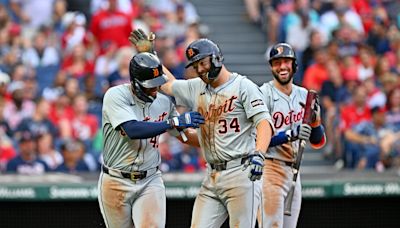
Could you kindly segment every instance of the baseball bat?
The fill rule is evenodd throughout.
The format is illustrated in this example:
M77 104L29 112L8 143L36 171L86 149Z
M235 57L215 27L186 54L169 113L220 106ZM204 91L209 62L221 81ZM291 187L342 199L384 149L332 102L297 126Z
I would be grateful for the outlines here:
M186 142L188 140L186 135L183 130L181 131L179 131L182 138L183 142Z
M293 177L290 189L284 203L284 214L290 216L291 216L291 210L294 193L295 188L298 174L299 174L299 171L303 154L306 143L301 140L299 142L299 146L297 156L295 162L292 167L293 171ZM309 90L307 95L305 107L304 105L304 114L303 118L302 123L307 124L311 124L312 120L313 108L315 104L318 95L316 91L313 90Z

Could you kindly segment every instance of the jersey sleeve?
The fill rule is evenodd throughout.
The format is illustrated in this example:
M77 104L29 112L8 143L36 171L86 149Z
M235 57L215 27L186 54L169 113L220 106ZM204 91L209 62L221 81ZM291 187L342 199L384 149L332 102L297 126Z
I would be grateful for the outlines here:
M121 90L116 87L109 89L106 93L104 97L103 104L103 115L105 115L104 121L109 121L114 129L115 129L121 124L128 121L132 120L136 120L138 119L135 114L128 98Z
M176 100L176 104L179 105L187 107L191 110L194 106L192 96L196 96L195 95L196 82L201 79L197 78L196 79L182 80L176 80L174 81L172 86L173 94Z
M272 123L272 119L269 113L269 111L263 98L262 93L259 87L248 79L243 79L241 83L240 90L240 97L242 98L243 106L245 110L247 118L251 118L255 115L260 113L264 115L264 118L268 120L271 124Z

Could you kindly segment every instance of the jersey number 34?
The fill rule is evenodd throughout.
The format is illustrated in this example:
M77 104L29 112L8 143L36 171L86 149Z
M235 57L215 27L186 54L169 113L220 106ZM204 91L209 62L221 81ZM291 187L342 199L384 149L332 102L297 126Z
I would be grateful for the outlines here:
M225 119L220 119L218 122L220 126L220 128L218 132L221 134L224 134L228 132L228 129L233 129L235 133L236 132L240 132L240 127L239 123L238 118L234 118L228 123L229 122Z

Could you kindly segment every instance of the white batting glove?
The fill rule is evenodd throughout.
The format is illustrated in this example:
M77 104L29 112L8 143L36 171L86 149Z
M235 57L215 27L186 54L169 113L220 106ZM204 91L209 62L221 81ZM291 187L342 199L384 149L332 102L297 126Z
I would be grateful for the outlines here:
M249 157L246 161L242 170L244 171L245 170L250 166L250 168L248 176L251 181L260 180L263 172L264 162L264 157L261 153L256 151L254 154L249 155Z

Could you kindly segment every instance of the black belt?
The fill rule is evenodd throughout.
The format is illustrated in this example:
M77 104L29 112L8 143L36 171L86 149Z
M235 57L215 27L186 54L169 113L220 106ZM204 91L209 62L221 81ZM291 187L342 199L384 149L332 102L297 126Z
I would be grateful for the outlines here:
M287 166L292 166L293 164L293 162L279 160L274 158L272 158L268 157L264 159L269 160L273 162L285 164Z
M244 164L247 159L247 157L242 157L244 158L240 158L229 161L225 161L220 163L209 163L209 164L211 168L212 169L217 171L221 171L236 167L240 165Z
M141 180L147 177L147 171L140 171L128 172L112 170L112 172L109 171L111 170L107 167L103 165L102 164L102 168L103 172L112 176L116 176L133 180L134 181ZM158 166L157 165L156 170L158 170Z

